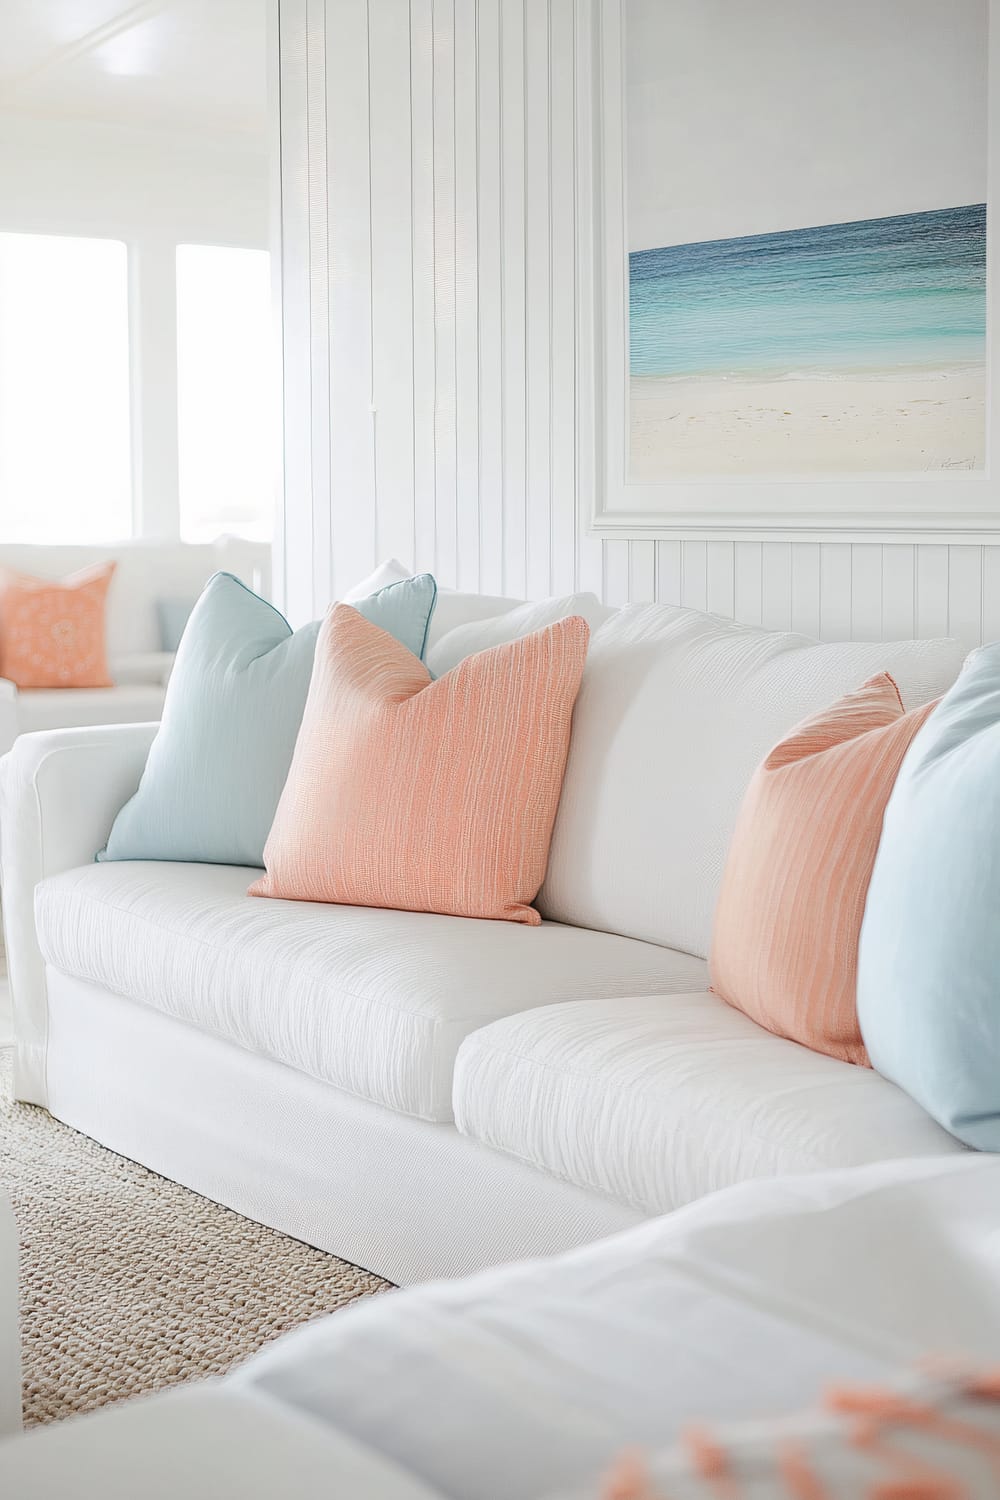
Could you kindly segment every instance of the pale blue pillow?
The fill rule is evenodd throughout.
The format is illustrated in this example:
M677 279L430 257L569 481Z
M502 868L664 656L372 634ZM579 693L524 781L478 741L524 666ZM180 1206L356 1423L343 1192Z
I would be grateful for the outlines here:
M874 1067L916 1099L932 1117L965 1143L980 1149L1000 1151L1000 643L979 650L914 739L901 768L884 817L881 841L869 889L859 949L858 1012L861 1031Z
M264 846L291 761L309 686L319 621L294 632L281 614L230 574L218 573L210 580L192 612L182 638L166 694L162 721L137 791L119 812L100 860L169 860L262 866ZM385 588L352 606L422 658L437 592L432 575L424 574Z

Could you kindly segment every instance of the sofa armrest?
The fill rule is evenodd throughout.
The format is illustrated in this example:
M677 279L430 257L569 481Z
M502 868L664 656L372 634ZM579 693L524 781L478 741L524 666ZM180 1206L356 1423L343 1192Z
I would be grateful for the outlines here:
M90 862L106 841L117 812L137 788L158 724L96 726L38 732L20 736L13 749L0 760L0 868L4 929L16 1037L15 1098L45 1105L45 1058L47 1010L44 964L38 945L34 919L34 888L46 877Z

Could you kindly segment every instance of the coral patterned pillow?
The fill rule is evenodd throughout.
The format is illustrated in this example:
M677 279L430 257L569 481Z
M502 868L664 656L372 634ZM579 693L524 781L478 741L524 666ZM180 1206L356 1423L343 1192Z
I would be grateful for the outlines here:
M866 897L880 838L883 815L900 766L913 737L930 714L933 703L905 713L893 678L883 673L798 726L771 751L750 782L732 838L716 912L710 963L713 990L765 1028L850 1063L869 1064L858 1024L856 1002L857 953Z
M411 651L342 603L327 614L318 641L306 708L286 783L264 851L266 874L249 889L252 895L412 910L539 924L541 918L531 905L541 885L565 766L573 710L590 636L586 621L573 616L531 635L469 657L436 681Z
M0 569L0 676L12 681L18 688L97 688L113 686L108 670L106 644L106 597L116 565L114 561L78 571L60 581L34 578Z

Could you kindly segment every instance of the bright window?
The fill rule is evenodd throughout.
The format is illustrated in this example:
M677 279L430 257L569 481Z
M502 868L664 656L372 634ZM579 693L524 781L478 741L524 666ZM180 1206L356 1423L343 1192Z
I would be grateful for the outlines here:
M182 244L177 251L179 486L180 532L185 541L204 541L228 532L263 541L271 540L275 485L273 345L269 256L265 251Z
M0 541L106 542L129 536L132 532L127 251L117 240L0 233Z

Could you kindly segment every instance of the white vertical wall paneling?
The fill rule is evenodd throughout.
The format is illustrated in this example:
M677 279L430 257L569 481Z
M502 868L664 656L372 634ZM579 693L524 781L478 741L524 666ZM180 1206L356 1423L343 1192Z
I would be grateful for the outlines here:
M551 232L550 133L549 48L550 0L533 0L525 6L525 138L531 148L526 150L525 246L526 282L526 495L530 497L526 519L526 594L530 597L546 596L551 590L551 296Z
M434 570L443 586L454 587L457 580L457 532L456 253L455 0L433 0L434 316L435 357L434 448L435 457Z
M503 335L501 299L501 129L500 0L477 0L478 37L477 78L478 105L478 196L477 207L479 262L478 334L479 340L478 374L480 587L483 592L500 594L503 584L503 393L502 389Z
M550 198L549 228L550 440L549 456L550 532L550 587L556 595L572 592L576 586L576 545L577 523L575 402L575 187L574 0L549 0L549 109L548 174Z
M503 449L503 542L504 592L523 597L526 586L527 451L526 446L527 355L526 326L526 196L525 121L526 53L525 0L502 0L501 9L501 262Z
M678 605L681 599L682 542L665 540L656 542L655 598L658 603Z
M1000 546L988 546L983 548L982 595L982 641L988 643L1000 640Z
M592 456L576 437L594 426L594 402L578 354L594 341L593 247L574 231L591 214L593 189L578 151L580 132L592 130L593 6L569 0L278 0L286 513L280 519L278 597L296 623L320 612L332 596L389 553L438 572L443 584L529 596L589 587L612 603L652 598L831 639L958 633L968 643L1000 635L1000 547L895 544L599 541L586 532L595 484Z
M791 611L790 626L793 631L813 637L819 637L820 631L820 544L805 542L796 542L791 545Z
M686 541L682 543L681 562L681 604L686 607L705 611L708 605L708 543L703 541Z
M949 633L957 637L970 648L982 639L983 629L982 617L983 583L983 547L958 545L949 548L948 596L949 600Z
M850 544L827 544L821 548L820 571L820 636L824 639L834 641L851 639L852 622L852 561Z
M433 570L436 564L436 516L435 393L436 389L435 288L436 243L434 217L435 201L433 0L410 0L411 271L414 377L412 393L413 448L413 534L411 548L404 560L420 570Z
M372 341L375 473L377 500L374 558L396 556L409 562L413 549L413 397L414 385L413 296L410 248L411 222L410 47L409 0L383 0L369 6L371 215Z
M948 589L949 585L948 548L943 545L925 545L917 549L916 599L917 633L922 637L946 636L949 632L949 612Z
M630 603L654 602L656 589L656 565L655 542L637 540L630 543L629 570L629 586L628 595Z
M592 380L594 361L577 361L576 351L590 349L596 336L596 300L593 246L589 237L574 236L574 266L577 297L574 382L575 388L577 434L593 431L596 420L595 393ZM604 545L587 531L586 518L592 511L596 481L594 444L585 442L578 445L576 477L578 504L577 553L577 580L580 588L602 594L604 573ZM593 13L591 7L574 5L574 116L576 140L581 140L585 131L593 133L595 124L591 104L594 86ZM591 222L595 213L593 180L582 164L580 153L574 149L572 172L579 222Z
M479 483L479 349L478 113L477 0L455 0L454 74L455 138L455 278L456 318L456 517L457 587L474 592L480 588L480 517L481 501Z
M893 543L882 547L881 566L882 617L882 640L912 639L915 629L915 566L914 549L912 545Z
M332 274L328 229L329 171L327 48L326 15L322 0L307 0L309 33L318 43L310 46L307 57L307 178L310 209L308 279L311 314L310 387L309 393L312 457L313 515L312 538L312 585L315 596L334 593L335 580L332 536L336 503L333 488L330 415L333 403L331 344L331 294ZM356 124L365 124L367 112L361 99L344 101L348 110L359 108ZM359 176L354 186L364 192L363 179Z
M790 543L776 542L762 545L761 570L761 624L770 629L787 630L791 629L792 602L792 559Z
M311 338L312 317L309 280L309 237L310 203L307 170L308 159L306 58L318 41L309 34L306 0L280 0L279 18L280 184L280 246L282 258L282 322L284 473L285 508L278 520L280 532L274 579L276 601L296 626L312 618L314 598L312 571L314 502L312 478L312 416L310 400ZM322 498L329 508L329 495Z
M323 538L317 517L315 574L317 591L322 587L324 547L332 545L332 595L343 591L370 570L375 560L376 504L372 404L372 330L369 45L367 0L340 0L326 32L326 165L329 195L326 214L315 214L313 236L314 286L320 278L314 264L326 254L329 226L336 223L336 236L329 248L329 306L325 333L322 300L314 290L314 422L320 422L316 385L323 388L329 412L330 532ZM316 431L313 447L321 448L322 432ZM326 342L326 365L321 357Z
M628 604L631 578L630 569L630 543L626 541L613 541L605 544L604 551L604 574L603 591L598 590L609 605L620 606Z
M733 617L735 604L735 558L734 547L732 542L713 540L707 543L707 594L706 607L709 612L729 618Z
M851 549L851 638L865 640L880 640L882 636L882 547L875 544L854 544Z
M735 618L743 623L760 625L762 621L762 576L763 568L761 543L740 541L734 545L734 586Z

